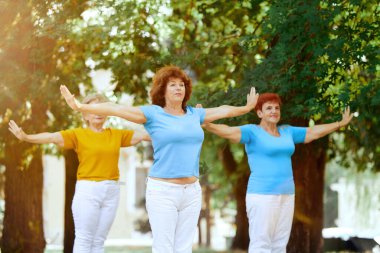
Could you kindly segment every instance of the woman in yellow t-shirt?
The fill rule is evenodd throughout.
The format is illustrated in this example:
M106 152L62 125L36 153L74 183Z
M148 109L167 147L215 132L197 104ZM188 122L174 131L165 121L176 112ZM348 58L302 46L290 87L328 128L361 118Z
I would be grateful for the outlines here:
M9 123L9 129L16 137L22 141L39 144L53 143L66 149L74 149L78 155L79 163L75 193L73 200L72 207L75 229L74 253L104 252L104 242L106 238L114 219L119 200L119 183L118 185L119 173L118 164L120 147L124 147L134 145L144 140L150 141L149 134L136 132L129 130L112 129L103 127L107 117L88 113L83 113L83 117L86 122L87 128L77 128L51 133L26 134L12 119ZM108 102L105 96L98 94L94 94L88 96L83 99L83 103L87 104Z

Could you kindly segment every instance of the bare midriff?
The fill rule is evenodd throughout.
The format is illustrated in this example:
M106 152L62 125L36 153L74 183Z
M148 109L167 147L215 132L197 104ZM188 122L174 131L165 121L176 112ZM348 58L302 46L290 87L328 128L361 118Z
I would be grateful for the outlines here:
M190 184L195 182L199 179L197 177L193 176L194 177L177 178L162 178L150 177L153 179L166 182L178 184Z

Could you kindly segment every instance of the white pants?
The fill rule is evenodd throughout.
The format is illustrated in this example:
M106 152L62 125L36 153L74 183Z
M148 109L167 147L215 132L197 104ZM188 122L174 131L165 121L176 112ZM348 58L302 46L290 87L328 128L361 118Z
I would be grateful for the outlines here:
M291 230L294 211L294 200L295 202L294 194L286 195L275 195L253 194L246 194L246 205L249 222L249 234L250 238L249 253L285 253Z
M202 193L200 185L198 181L194 183L184 185L165 182L148 178L147 182L146 199L146 207L148 212L149 220L153 236L152 253L192 253L192 246L196 232L201 207L202 197Z
M74 221L75 229L74 253L104 253L104 242L110 229L115 217L118 204L120 191L118 182L113 180L98 181L78 180L76 184L75 193L72 204L72 209Z

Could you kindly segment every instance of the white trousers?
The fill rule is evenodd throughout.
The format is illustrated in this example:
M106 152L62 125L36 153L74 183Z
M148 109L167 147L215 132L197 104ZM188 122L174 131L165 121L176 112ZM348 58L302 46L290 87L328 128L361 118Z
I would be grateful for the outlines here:
M246 194L246 205L249 222L249 237L250 235L249 253L285 253L291 230L294 211L294 200L295 202L294 194L286 195L275 195L253 194Z
M75 230L74 253L104 253L104 242L114 220L119 200L120 191L118 182L113 180L98 181L78 180L76 184L75 193L72 204L72 208Z
M147 182L146 197L146 207L153 236L152 253L192 253L192 246L196 232L201 207L202 197L202 193L200 185L198 181L194 183L184 185L165 182L148 178Z

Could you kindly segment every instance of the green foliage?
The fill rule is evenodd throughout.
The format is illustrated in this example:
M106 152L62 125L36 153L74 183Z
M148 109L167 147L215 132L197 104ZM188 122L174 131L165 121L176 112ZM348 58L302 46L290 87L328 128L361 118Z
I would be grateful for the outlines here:
M271 4L267 12L266 20L262 24L263 28L261 33L252 38L244 38L243 43L247 50L259 53L261 62L247 71L247 84L253 81L260 90L276 92L284 98L283 117L284 122L291 122L298 118L305 119L307 123L311 119L317 122L330 122L340 119L340 113L344 107L350 105L352 110L359 112L359 117L352 122L351 131L347 131L347 145L342 149L335 149L343 154L352 149L354 157L360 147L364 148L366 153L372 155L355 159L359 167L363 168L371 161L375 162L374 168L380 168L378 146L375 140L379 138L379 127L376 113L379 103L379 66L378 48L379 44L378 33L379 27L376 17L379 13L379 8L375 1L346 1L337 3L329 1L295 1L276 1ZM268 45L265 50L260 50L264 44ZM261 38L267 43L257 42Z
M193 79L194 89L190 104L202 103L204 107L212 107L224 104L243 105L250 87L255 86L259 92L278 92L284 101L282 116L284 123L331 122L340 119L340 113L346 105L359 112L359 117L354 119L349 130L344 133L345 146L332 141L328 143L333 156L339 152L341 157L350 154L360 169L372 164L374 169L380 169L380 147L377 141L380 135L378 113L380 109L379 65L378 2L373 0L349 1L261 1L257 0L227 1L206 0L172 1L163 0L145 1L100 0L82 1L51 0L47 1L30 1L26 4L9 1L1 2L3 10L0 20L3 25L0 29L0 74L0 103L3 109L0 116L0 143L4 145L15 145L19 142L9 135L7 125L8 119L14 119L28 132L55 131L80 124L80 115L73 113L60 97L58 89L60 84L65 84L78 95L93 90L90 74L92 70L107 69L112 71L115 87L113 95L119 96L123 93L133 94L137 105L148 102L148 93L152 75L159 67L169 64L179 65L187 71ZM205 171L211 184L221 188L215 194L225 201L237 174L227 179L217 152L225 146L225 140L207 134L202 154ZM254 114L250 114L221 122L231 125L239 125L258 121ZM239 166L244 163L243 146L232 146L233 155Z

